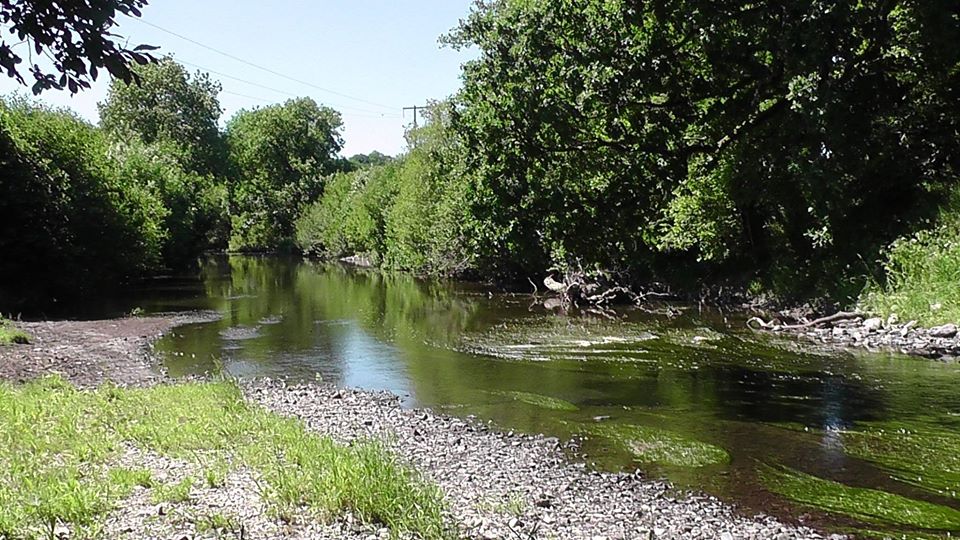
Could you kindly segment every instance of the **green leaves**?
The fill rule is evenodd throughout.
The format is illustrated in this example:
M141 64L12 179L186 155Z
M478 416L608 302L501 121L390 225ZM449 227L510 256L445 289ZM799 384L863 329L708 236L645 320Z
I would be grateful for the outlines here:
M324 177L339 170L344 164L336 157L344 144L340 134L342 123L339 113L308 98L297 98L282 104L240 112L227 124L227 139L230 149L230 157L236 168L236 175L231 187L235 211L230 247L237 250L271 250L291 245L294 234L294 221L306 204L315 200L323 193Z
M804 277L789 280L797 291L838 279L849 265L866 258L933 209L931 202L955 178L960 158L957 72L960 58L960 8L945 3L879 2L829 5L814 1L766 6L744 1L715 2L660 0L639 4L614 0L500 1L481 3L445 41L457 47L476 46L482 53L466 66L453 126L466 145L468 164L479 176L484 197L474 211L496 232L486 251L511 246L501 257L529 273L543 270L545 258L559 264L587 263L616 268L656 267L666 260L672 276L680 263L695 269L776 274L779 267L803 268Z

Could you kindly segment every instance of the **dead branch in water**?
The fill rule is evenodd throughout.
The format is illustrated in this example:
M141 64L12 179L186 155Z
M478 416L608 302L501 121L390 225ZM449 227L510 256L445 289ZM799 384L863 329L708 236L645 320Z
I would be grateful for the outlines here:
M776 324L775 319L768 322L759 317L752 317L746 321L746 326L752 330L756 331L765 330L773 331L790 330L798 330L830 324L839 321L863 318L865 314L858 312L840 312L803 323L790 325L788 324Z

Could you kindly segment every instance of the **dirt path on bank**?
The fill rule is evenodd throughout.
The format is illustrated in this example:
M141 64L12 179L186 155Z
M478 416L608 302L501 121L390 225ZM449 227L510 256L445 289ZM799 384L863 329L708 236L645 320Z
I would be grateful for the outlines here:
M151 343L176 326L216 318L214 313L193 313L101 320L75 321L15 322L16 326L31 335L30 344L0 345L0 380L22 382L55 373L81 387L90 387L109 381L122 385L142 385L155 383L165 378L162 369L155 360L151 351Z

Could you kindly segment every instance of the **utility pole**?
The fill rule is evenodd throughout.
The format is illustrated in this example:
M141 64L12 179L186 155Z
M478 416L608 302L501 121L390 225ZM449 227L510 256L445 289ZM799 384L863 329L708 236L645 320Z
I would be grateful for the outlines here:
M412 110L414 118L413 125L414 129L418 128L417 114L419 109L421 111L429 108L425 106L415 106L409 107L403 107L404 116L407 110Z

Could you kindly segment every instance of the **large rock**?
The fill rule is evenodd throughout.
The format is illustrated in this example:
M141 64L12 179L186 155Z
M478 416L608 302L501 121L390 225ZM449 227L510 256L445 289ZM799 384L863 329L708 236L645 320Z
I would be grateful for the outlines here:
M870 318L864 321L863 326L867 331L875 331L880 329L883 325L883 319L877 317L873 317L875 318Z
M951 338L957 335L958 331L957 325L953 324L947 324L941 326L935 327L930 329L928 333L931 337L942 338Z

